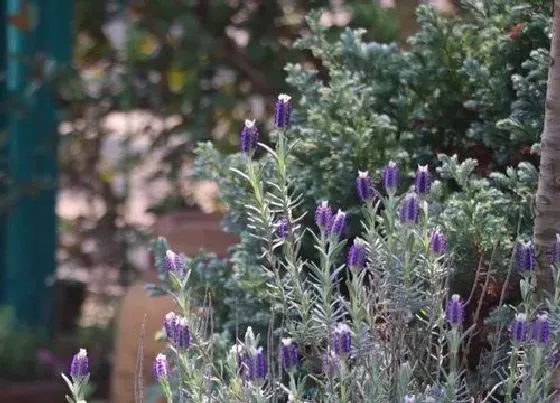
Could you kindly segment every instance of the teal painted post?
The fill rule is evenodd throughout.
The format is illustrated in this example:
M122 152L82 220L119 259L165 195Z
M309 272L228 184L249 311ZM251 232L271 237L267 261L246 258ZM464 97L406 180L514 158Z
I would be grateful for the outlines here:
M17 203L10 208L5 221L5 267L2 285L3 302L14 307L17 316L22 322L46 326L50 324L52 303L51 290L48 281L55 271L56 233L57 148L58 140L56 107L49 88L44 85L24 101L26 107L22 114L17 114L10 110L8 116L8 141L7 150L10 177L16 187L28 188L31 183L47 183L34 194L25 193L18 198ZM27 62L40 54L59 63L67 63L70 57L72 0L27 0L37 11L38 25L27 34L10 24L7 30L7 91L21 98L30 83L26 76ZM7 0L8 15L21 12L24 0Z
M35 282L32 272L32 246L33 234L31 230L33 206L31 198L22 198L8 210L4 223L5 227L4 240L4 254L5 264L2 282L2 289L3 303L9 304L16 310L18 317L31 317L26 299L29 300L36 287L30 282ZM10 193L16 188L30 181L31 177L29 145L34 143L33 134L28 126L31 119L16 115L14 110L8 105L6 114L8 139L7 146L8 173L10 180ZM5 20L7 48L6 61L6 95L10 99L22 93L24 88L24 67L22 57L25 52L25 34ZM21 12L20 1L16 0L7 0L6 15L13 15ZM25 276L21 274L27 271L30 275ZM25 255L27 259L20 259Z
M6 199L6 195L5 176L7 171L5 141L6 132L5 119L5 109L4 104L6 99L5 94L5 78L0 81L0 206ZM0 72L4 75L6 66L5 62L6 58L6 30L4 24L6 20L6 8L5 1L0 1ZM4 262L4 242L5 236L4 223L5 219L1 206L0 208L0 263ZM4 265L0 264L0 279L3 279ZM2 291L0 288L0 303L2 300Z

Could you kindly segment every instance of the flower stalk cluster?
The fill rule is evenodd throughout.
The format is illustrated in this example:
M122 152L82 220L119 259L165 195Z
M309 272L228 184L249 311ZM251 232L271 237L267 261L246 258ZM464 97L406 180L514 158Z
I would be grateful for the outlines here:
M237 335L227 357L219 357L217 335L212 334L211 299L197 297L191 276L192 262L165 247L158 248L158 258L165 273L159 290L173 298L178 308L162 317L162 333L168 347L153 359L153 373L167 402L182 401L274 402L282 401L381 402L475 401L466 359L475 328L480 319L481 302L474 298L475 293L460 295L451 291L452 264L456 249L448 222L431 209L437 187L427 165L417 167L413 181L401 176L396 162L389 161L375 184L367 170L358 170L356 178L348 183L348 192L356 195L362 203L360 211L319 198L306 230L301 193L292 177L292 152L299 145L291 130L292 98L282 93L276 101L274 120L276 144L273 148L258 142L257 121L247 119L240 135L240 167L230 169L246 184L249 193L242 203L246 217L246 229L257 246L251 253L265 280L259 297L270 301L270 327L265 344L247 326L244 338ZM550 382L548 357L555 339L553 321L559 314L560 291L546 307L531 304L531 279L536 266L535 247L529 242L519 242L513 253L513 265L521 275L522 302L510 324L511 314L503 326L505 334L509 329L510 356L500 361L502 380L476 395L477 401L490 401L488 390L499 390L505 401L545 402L548 397ZM69 383L75 403L85 399L84 385L89 379L87 354L81 350L72 360ZM235 261L231 280L242 281L243 262ZM555 245L549 253L551 266L557 266L560 246ZM483 297L495 268L481 258L489 267L483 282ZM304 239L312 242L313 250L303 255ZM361 218L362 233L355 237L356 225ZM560 290L560 273L556 271L556 283ZM475 287L481 286L476 273ZM410 190L398 192L409 184Z

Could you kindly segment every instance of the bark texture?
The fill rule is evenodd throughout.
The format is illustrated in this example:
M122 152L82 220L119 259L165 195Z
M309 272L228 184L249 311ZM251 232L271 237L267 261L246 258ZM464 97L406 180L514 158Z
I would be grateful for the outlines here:
M550 269L546 259L545 252L552 246L555 239L556 233L560 233L560 59L560 39L558 35L560 31L560 8L555 5L553 19L553 33L550 51L550 62L548 75L544 129L541 140L541 152L539 182L534 204L535 216L534 241L537 248L538 263L538 278L537 285L542 291L549 290L554 286Z
M538 262L537 269L537 290L541 297L545 294L552 291L554 287L553 277L547 260L546 253L553 244L556 234L560 232L560 60L557 60L560 56L560 8L557 0L554 5L553 20L553 32L550 51L550 58L547 85L546 103L544 129L541 139L541 150L540 169L538 187L534 205L535 215L534 240L536 245ZM551 403L560 403L560 371L558 366L554 371L552 378L553 388L553 393L550 399Z

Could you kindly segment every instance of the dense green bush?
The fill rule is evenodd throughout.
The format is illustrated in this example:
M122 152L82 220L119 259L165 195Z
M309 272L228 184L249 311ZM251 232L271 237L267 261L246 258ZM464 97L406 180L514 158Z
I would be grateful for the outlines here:
M359 199L347 189L359 170L369 171L375 181L386 161L392 159L405 169L401 189L407 188L417 164L428 164L435 169L437 153L458 154L459 161L473 157L462 164L445 156L434 200L445 205L443 224L458 247L453 262L458 282L472 281L479 262L488 259L492 250L504 255L519 233L528 233L531 227L530 197L536 186L535 155L530 152L539 139L543 121L550 25L550 7L541 2L490 0L486 2L464 1L462 14L454 17L441 16L432 7L422 6L418 9L419 32L409 39L410 49L404 51L393 45L364 41L364 30L345 30L335 42L327 38L327 29L319 24L319 12L311 13L307 19L311 33L295 43L296 48L309 50L321 61L326 73L298 64L288 64L286 68L295 99L294 128L288 135L299 140L289 167L297 189L304 195L300 211L309 210L323 199L352 213L359 212ZM244 291L238 299L226 303L237 308L223 324L230 329L236 318L238 324L248 323L262 307L264 279L259 269L258 244L246 231L247 185L230 170L243 164L240 155L221 155L210 143L198 145L195 177L209 177L219 183L222 201L229 207L225 228L241 234L241 241L234 249L232 279L214 286L236 289L239 283ZM356 214L350 214L349 237L357 235L360 225ZM315 253L305 241L302 247L309 257ZM264 170L267 166L266 155L261 161ZM502 242L495 246L498 232Z

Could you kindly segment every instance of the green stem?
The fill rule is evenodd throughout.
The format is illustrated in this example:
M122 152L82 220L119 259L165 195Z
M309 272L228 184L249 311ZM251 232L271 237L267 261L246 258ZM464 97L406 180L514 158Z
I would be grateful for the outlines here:
M340 401L343 402L349 402L351 401L349 396L348 393L346 385L347 373L346 362L342 361L339 362L341 375L340 378Z
M513 390L517 383L517 363L518 353L519 347L517 343L514 343L510 358L509 367L509 375L508 380L505 397L507 403L513 403L512 396Z
M531 368L531 377L530 384L528 392L528 402L538 401L537 394L537 390L538 382L540 374L540 370L542 362L542 354L543 350L541 346L535 345L533 352L533 357Z
M460 338L461 336L458 327L454 326L451 331L450 344L450 370L449 374L447 378L447 395L448 401L452 402L456 402L457 376L457 361L460 344Z

